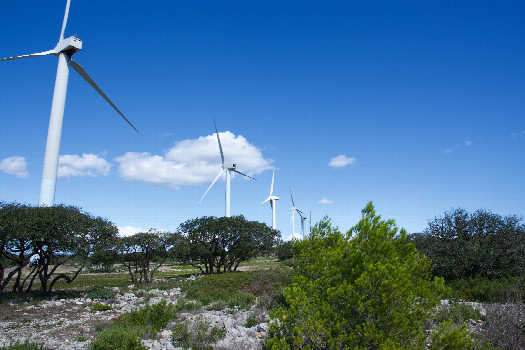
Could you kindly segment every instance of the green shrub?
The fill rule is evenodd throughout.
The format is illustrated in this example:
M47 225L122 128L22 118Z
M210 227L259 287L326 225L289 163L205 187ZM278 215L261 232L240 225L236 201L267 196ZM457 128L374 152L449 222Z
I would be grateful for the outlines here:
M274 349L423 349L429 339L422 326L428 321L446 290L443 279L431 277L431 262L418 254L414 246L406 241L406 232L402 229L400 236L393 220L384 221L376 215L372 203L367 204L360 222L345 235L332 226L328 217L315 225L309 240L296 242L298 266L292 284L285 289L284 295L289 306L272 313L267 347ZM461 332L458 337L469 337ZM442 332L438 337L450 333Z
M89 305L93 311L107 311L112 309L112 306L110 305L98 303L92 303Z
M126 313L122 315L116 320L115 324L125 326L134 326L139 327L145 332L153 336L157 334L160 330L166 326L168 322L176 316L176 308L174 304L167 304L165 300L153 305L146 305L144 308Z
M143 350L147 349L141 342L143 331L138 327L134 327L130 325L115 325L105 329L99 333L98 333L91 346L91 350Z
M122 315L110 326L105 328L97 334L92 346L93 350L100 350L123 349L136 350L147 349L142 345L141 340L146 336L155 336L160 330L166 326L168 322L176 316L176 308L174 304L168 304L165 300L153 305L146 305L144 308L126 313Z
M204 320L200 317L197 317L191 326L188 322L183 322L176 325L172 330L173 345L184 349L203 350L213 349L212 344L223 338L226 334L226 329L214 326L210 328L210 323Z
M257 317L255 313L250 313L247 318L245 325L246 328L250 328L258 324L257 319Z
M231 308L238 307L244 309L248 309L255 303L256 297L261 298L267 296L268 305L276 304L271 300L275 299L278 300L285 285L290 282L293 271L285 267L278 267L264 270L208 275L204 276L193 281L187 281L181 286L182 291L186 293L187 297L197 300L203 305L208 305L212 303L222 303Z
M284 261L288 259L291 259L293 256L292 248L293 248L291 240L287 242L284 242L279 245L275 248L275 252L276 256L279 261Z
M108 299L112 298L116 295L115 294L112 289L103 287L95 287L87 292L86 297L86 298L95 299Z
M456 327L449 321L441 324L440 327L433 331L430 337L430 344L431 342L430 350L440 350L444 349L451 350L469 350L474 348L474 344L469 335L469 331L466 324Z
M461 303L454 303L444 306L440 306L433 318L438 324L451 320L455 325L459 325L468 321L469 320L481 320L483 317L480 311L474 308L470 305Z
M413 234L410 238L415 244L419 252L425 255L432 260L434 273L449 280L482 277L493 279L504 277L521 276L525 273L525 224L522 218L514 215L503 217L485 210L480 210L470 213L464 209L459 208L445 213L443 217L438 217L428 222L428 226L422 234Z
M178 312L187 312L201 309L203 306L202 304L198 302L190 301L183 299L179 299L176 304L175 307L175 311Z
M25 343L15 343L10 345L6 347L0 347L0 350L44 350L44 346L36 343L31 343L28 341L23 342Z
M524 301L525 291L525 282L523 277L514 277L495 279L491 280L485 277L480 277L476 278L464 279L450 281L446 283L452 288L454 296L459 299L471 301L486 302L494 303L495 302L505 303L510 302L520 302Z

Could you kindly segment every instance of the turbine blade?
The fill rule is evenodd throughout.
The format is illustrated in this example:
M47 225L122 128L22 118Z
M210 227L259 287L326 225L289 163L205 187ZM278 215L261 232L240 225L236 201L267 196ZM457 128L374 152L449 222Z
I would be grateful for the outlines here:
M63 40L64 38L64 34L67 22L69 10L70 4L70 0L67 0L66 8L64 17L63 22L63 24L61 32L59 41Z
M208 188L204 194L201 198L199 202L200 203L206 195L211 188L216 182L222 174L223 170L224 169L221 169L213 181Z
M241 172L235 169L231 169L231 170L244 176L252 179L256 181L257 181L256 179Z
M295 208L292 209L291 221L290 222L292 223L294 218Z
M262 204L263 204L269 201L270 199L270 198L269 196L266 200L261 203Z
M107 102L112 106L131 127L138 133L138 131L133 125L120 111L105 94L97 85L82 67L76 62L71 59L70 61L70 65L89 83Z
M219 146L221 157L222 163L223 168L225 163L224 158L222 147L220 140L219 135L216 124L215 120L214 118L214 123Z
M270 192L270 197L273 193L274 180L275 170L273 171L272 180Z
M19 56L11 57L0 59L0 61L4 61L18 59L23 58L34 57L52 55L58 55L56 54L58 53L53 50L43 52L30 54L28 55L23 55Z
M290 189L290 193L293 206L295 207L295 206L292 193L291 191L291 187Z

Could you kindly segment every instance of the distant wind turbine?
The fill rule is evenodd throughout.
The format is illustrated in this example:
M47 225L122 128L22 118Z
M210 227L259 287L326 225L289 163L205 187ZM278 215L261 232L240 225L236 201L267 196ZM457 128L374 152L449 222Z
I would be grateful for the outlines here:
M69 37L64 39L64 33L66 26L70 4L70 0L67 0L66 8L59 40L54 49L43 52L1 59L0 61L4 61L32 57L53 55L59 58L52 104L43 168L39 202L39 206L53 206L54 204L60 145L69 71L70 65L76 71L126 120L126 122L138 132L138 131L110 100L79 64L71 59L71 56L82 49L82 41L74 36Z
M246 177L257 180L241 172L236 169L236 164L225 166L224 156L220 139L216 124L214 119L215 128L219 147L221 157L222 165L221 169L200 200L199 203L203 200L206 195L211 188L217 181L224 171L226 172L226 182L225 205L225 216L230 218L230 187L231 171L235 172Z
M280 199L279 198L278 196L274 196L273 193L274 180L275 170L273 172L270 193L269 197L264 201L260 204L263 204L269 201L270 201L270 203L272 211L272 228L275 229L276 229L276 224L275 205L276 204L275 201Z
M304 231L304 223L307 218L301 211L297 209L298 214L300 215L301 223L302 234L303 240L305 236Z
M296 236L295 229L295 217L294 215L296 211L300 216L301 220L303 239L304 237L304 220L306 220L306 217L303 212L298 209L295 205L291 189L290 190L290 194L293 206L293 207L289 209L292 211L291 219L292 229L292 238Z

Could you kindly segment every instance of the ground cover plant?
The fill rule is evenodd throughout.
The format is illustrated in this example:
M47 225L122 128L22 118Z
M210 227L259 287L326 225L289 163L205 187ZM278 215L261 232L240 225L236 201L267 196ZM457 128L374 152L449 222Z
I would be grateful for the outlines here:
M257 300L258 304L269 308L281 302L282 298L282 291L286 285L290 282L293 272L290 268L281 266L275 266L273 267L257 270L226 274L210 275L203 276L190 282L186 282L181 285L182 290L186 293L187 297L198 301L204 305L210 305L216 309L221 309L225 307L249 309Z

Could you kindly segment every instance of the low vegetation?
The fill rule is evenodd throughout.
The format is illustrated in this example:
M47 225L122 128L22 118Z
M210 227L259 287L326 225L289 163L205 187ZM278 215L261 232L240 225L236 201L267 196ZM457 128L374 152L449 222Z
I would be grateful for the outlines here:
M205 318L180 316L215 310L248 310L245 328L254 327L265 321L269 311L271 316L270 329L265 347L269 349L463 349L488 350L525 348L525 259L525 225L515 216L502 217L486 211L468 212L458 209L433 220L422 234L407 235L396 227L393 220L382 220L370 202L363 211L362 220L348 232L342 234L326 217L316 224L309 237L301 241L281 242L278 232L242 217L224 218L203 217L185 222L176 233L149 231L124 239L117 238L115 225L104 219L97 218L74 207L37 208L13 203L0 203L0 303L15 299L29 301L35 305L48 298L89 298L89 311L111 314L114 293L133 292L140 298L141 309L125 313L109 324L101 324L95 338L90 338L92 349L145 349L142 339L154 339L160 331L171 330L174 346L186 349L210 349L225 336L227 330L210 325ZM152 289L169 290L176 287L184 294L173 304L158 301ZM28 342L12 344L0 349L43 349L43 345ZM84 342L89 339L80 336L72 341Z

